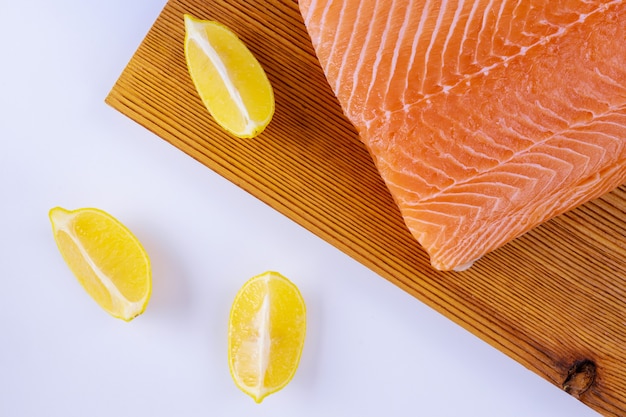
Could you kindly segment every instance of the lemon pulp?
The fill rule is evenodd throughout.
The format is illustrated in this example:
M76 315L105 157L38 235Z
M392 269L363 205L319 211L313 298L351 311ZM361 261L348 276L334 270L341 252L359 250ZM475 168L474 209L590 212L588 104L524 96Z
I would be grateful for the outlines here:
M252 138L261 133L272 119L275 107L273 89L262 66L243 42L226 26L216 21L200 20L185 13L184 17L185 29L185 41L184 46L187 68L196 89L203 103L218 124L237 137Z
M128 321L142 313L146 307L151 294L151 269L148 255L137 238L119 221L104 211L93 208L83 208L71 211L60 207L54 207L49 213L55 240L59 250L68 266L88 294L106 311L115 317Z
M237 386L257 402L261 402L265 397L285 387L295 375L303 348L306 330L306 310L304 301L296 285L277 272L269 271L252 278L239 290L232 305L229 324L228 351L230 372Z

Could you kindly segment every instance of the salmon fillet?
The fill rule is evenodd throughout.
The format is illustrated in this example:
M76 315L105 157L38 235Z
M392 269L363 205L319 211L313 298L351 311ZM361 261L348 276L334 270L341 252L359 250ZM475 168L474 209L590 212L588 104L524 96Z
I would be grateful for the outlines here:
M626 181L626 1L560 0L299 0L299 7L321 66L348 119L354 124L401 212L409 230L428 253L433 267L440 270L464 270L478 259L551 218L610 191Z

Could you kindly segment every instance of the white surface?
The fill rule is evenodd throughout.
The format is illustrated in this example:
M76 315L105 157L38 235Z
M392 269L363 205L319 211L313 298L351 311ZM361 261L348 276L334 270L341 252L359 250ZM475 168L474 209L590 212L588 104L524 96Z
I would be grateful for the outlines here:
M165 4L164 0L56 1L0 1L0 46L2 51L0 109L0 229L0 416L315 416L596 416L595 412L432 310L105 104L104 98ZM269 269L281 271L300 287L308 306L308 334L300 368L289 386L258 405L236 388L229 374L226 358L226 328L231 300L245 279ZM62 261L52 237L47 210L58 205L71 209L86 206L102 207L122 221L141 239L153 260L153 297L145 314L128 324L107 315L87 296Z

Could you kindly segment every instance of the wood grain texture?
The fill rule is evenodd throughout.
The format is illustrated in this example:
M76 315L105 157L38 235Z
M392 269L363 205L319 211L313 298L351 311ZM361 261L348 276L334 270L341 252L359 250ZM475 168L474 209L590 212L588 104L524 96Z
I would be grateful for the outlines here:
M369 155L350 123L346 120L323 75L294 0L218 0L212 1L170 0L105 101L154 133L327 241L506 354L606 416L626 416L626 190L626 186L543 225L478 261L470 270L460 273L433 271L425 253L407 231L398 210L378 174ZM276 111L273 121L262 135L252 141L232 138L216 126L200 101L187 74L183 52L183 13L221 21L233 29L258 57L275 89Z

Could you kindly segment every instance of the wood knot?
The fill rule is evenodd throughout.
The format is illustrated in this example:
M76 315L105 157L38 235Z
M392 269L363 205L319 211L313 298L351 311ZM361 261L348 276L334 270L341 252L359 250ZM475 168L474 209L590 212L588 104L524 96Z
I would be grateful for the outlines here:
M595 381L597 368L594 362L588 359L577 361L571 366L565 379L562 385L564 391L577 398L578 398L592 386Z

